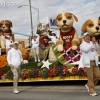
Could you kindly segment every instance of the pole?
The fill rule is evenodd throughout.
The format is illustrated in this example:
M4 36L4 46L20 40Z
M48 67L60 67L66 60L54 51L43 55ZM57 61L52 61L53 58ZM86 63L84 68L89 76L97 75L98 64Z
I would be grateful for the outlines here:
M31 4L31 0L29 0L30 12L31 25L31 31L33 37L33 28L32 15ZM31 41L32 37L30 35L29 38L29 47L31 47L32 46Z
M30 15L31 23L31 27L32 37L33 35L33 27L32 16L31 4L31 0L29 0L30 10Z
M37 24L39 24L40 20L39 22L39 8L37 8L38 16L38 20Z

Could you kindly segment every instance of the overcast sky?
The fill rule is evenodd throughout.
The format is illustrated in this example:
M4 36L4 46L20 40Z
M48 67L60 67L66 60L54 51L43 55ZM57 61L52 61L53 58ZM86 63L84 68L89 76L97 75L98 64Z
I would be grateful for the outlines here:
M100 15L100 0L31 0L32 6L36 8L39 8L39 14L40 22L43 23L47 23L47 17L56 17L59 13L66 12L70 12L74 14L78 17L79 21L74 23L74 27L75 27L79 35L81 33L81 29L82 25L87 19L94 18L98 18ZM30 11L28 6L24 6L20 8L18 8L18 6L23 5L29 5L29 0L0 0L0 21L4 20L8 20L12 21L13 25L13 29L12 27L13 32L16 32L24 34L29 34L31 29L30 24ZM34 9L32 9L33 21L33 25L34 27L37 23L37 11ZM36 30L35 28L34 33ZM13 4L10 4L11 3ZM18 4L15 4L16 3Z

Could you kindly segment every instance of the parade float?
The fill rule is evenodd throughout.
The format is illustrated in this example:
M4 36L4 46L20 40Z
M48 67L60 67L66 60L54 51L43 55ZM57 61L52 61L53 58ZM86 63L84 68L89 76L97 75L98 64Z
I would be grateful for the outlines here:
M25 82L44 81L51 81L70 80L86 80L87 78L87 74L85 69L83 65L82 66L81 55L82 55L80 50L79 46L82 41L82 40L81 36L79 39L77 32L73 26L74 20L74 18L77 23L78 19L74 14L70 13L61 13L63 14L59 14L55 19L55 26L56 24L58 28L59 26L59 41L55 44L49 43L50 39L48 39L47 35L47 31L48 31L50 35L51 31L49 25L47 24L44 26L42 26L41 22L37 27L37 34L41 35L40 36L40 56L41 62L35 62L31 48L25 48L25 46L24 41L19 41L19 45L20 43L22 46L22 48L18 48L21 50L24 61L24 64L21 65L21 73L20 77L19 82ZM0 82L12 82L13 76L13 75L9 66L7 62L7 56L5 48L5 43L2 42L4 42L2 39L3 34L8 34L9 32L2 29L3 23L3 21L1 21L0 24L1 32L0 45L1 49L0 62ZM84 23L82 27L82 32L88 32L91 36L95 36L96 37L99 44L100 44L100 19L95 19L94 21L98 24L93 26L95 27L99 27L99 29L96 33L96 31L93 31L93 27L91 25L93 21L92 21L89 20ZM7 20L7 24L8 23L10 27L7 29L10 30L10 34L8 35L12 36L12 40L14 41L14 34L11 34L11 30L12 24L11 22ZM100 51L98 49L98 54L99 56L100 55ZM99 62L100 62L100 58L98 55L99 58Z

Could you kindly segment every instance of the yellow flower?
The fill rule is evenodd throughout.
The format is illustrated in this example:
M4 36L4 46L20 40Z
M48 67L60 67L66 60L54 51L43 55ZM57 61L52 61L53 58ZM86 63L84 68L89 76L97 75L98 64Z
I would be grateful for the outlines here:
M69 69L68 70L71 74L74 67L72 67Z

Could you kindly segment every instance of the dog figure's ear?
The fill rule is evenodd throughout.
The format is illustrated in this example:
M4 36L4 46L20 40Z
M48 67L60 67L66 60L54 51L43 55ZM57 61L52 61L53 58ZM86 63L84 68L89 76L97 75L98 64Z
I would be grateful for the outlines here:
M86 28L88 20L83 24L81 31L83 32L87 32Z
M46 23L46 27L49 27L49 22L47 25Z
M38 27L42 26L42 23L40 23L39 22Z
M1 21L0 23L0 28L1 26Z
M63 15L59 14L54 20L55 25L58 26L57 22L57 18L60 16L61 17Z
M74 18L77 23L78 21L78 19L74 14L70 13Z
M4 20L8 22L9 22L9 26L12 27L12 22L8 20Z
M37 30L40 30L42 26L42 23L39 23L37 26Z
M54 22L56 26L58 26L57 23L57 16L55 20L54 18Z
M100 20L100 15L98 19Z
M12 27L12 22L10 20L10 27Z

